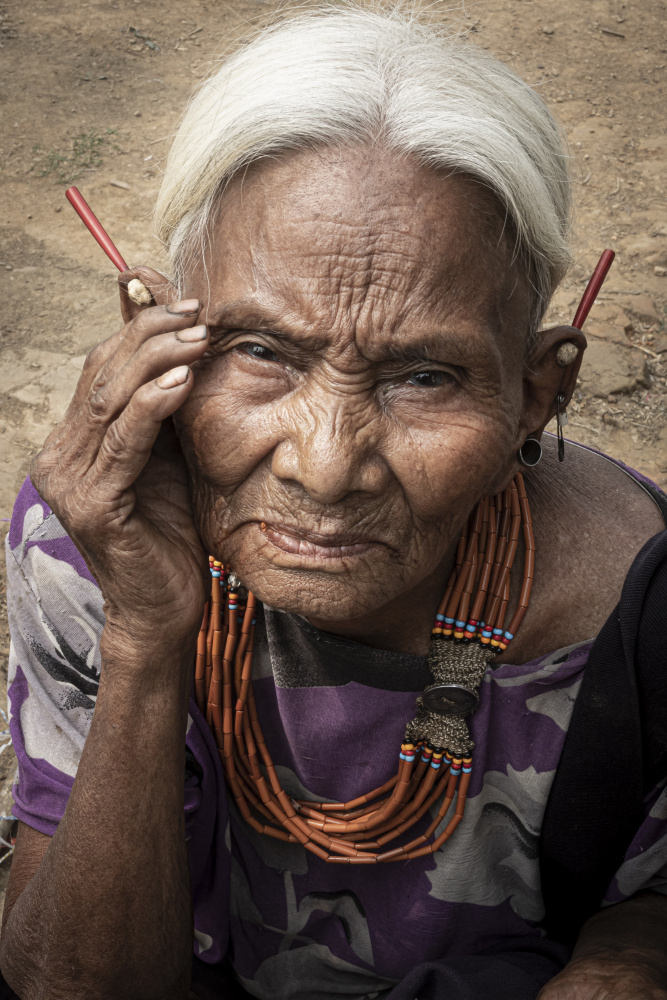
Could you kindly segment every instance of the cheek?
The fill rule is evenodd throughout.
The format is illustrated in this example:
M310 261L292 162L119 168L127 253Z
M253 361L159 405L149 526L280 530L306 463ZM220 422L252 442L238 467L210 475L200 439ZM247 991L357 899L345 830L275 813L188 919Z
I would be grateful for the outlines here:
M177 415L177 428L186 450L188 462L195 482L213 484L217 496L227 497L243 483L275 446L275 428L271 427L270 410L264 399L250 398L248 394L231 385L224 372L198 371L195 376L195 385L189 398Z
M462 519L483 494L497 492L505 487L514 447L517 419L514 406L508 405L506 409L495 407L492 415L479 410L463 410L433 416L431 421L421 420L418 425L387 438L387 458L415 519L424 522L441 519L444 512L451 513L454 520Z

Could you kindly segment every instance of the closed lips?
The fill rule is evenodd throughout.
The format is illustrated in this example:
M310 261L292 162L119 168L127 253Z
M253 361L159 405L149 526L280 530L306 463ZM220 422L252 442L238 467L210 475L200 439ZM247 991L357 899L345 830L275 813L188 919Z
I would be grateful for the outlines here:
M271 525L265 522L260 522L260 529L267 538L275 545L285 551L300 555L323 558L340 558L360 555L374 545L382 544L372 539L361 539L348 535L326 535L302 530L292 526L278 525Z

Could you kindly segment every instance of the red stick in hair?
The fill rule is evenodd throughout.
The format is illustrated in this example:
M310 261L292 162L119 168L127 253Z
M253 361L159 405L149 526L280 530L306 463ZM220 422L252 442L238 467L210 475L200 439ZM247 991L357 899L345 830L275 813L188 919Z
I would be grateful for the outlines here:
M128 270L127 265L107 233L77 188L72 185L65 193L68 200L92 235L120 272Z
M66 197L90 232L107 255L120 271L128 270L127 265L107 233L77 188L73 186L66 190ZM615 251L608 249L603 252L583 295L576 312L572 325L577 329L581 329L598 294L614 259Z
M598 294L615 257L615 251L608 249L603 252L595 269L587 285L576 312L572 326L580 331Z

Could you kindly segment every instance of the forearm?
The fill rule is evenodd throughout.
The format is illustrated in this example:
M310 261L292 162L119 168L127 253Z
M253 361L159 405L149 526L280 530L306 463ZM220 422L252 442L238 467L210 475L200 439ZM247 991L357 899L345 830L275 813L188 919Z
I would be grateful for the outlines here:
M538 995L538 1000L602 1000L613 997L622 1000L667 1000L667 897L647 891L632 899L600 910L582 928L570 962L561 973L548 983Z
M572 956L573 962L598 956L612 957L617 960L640 961L651 970L657 984L667 988L667 897L657 893L646 892L624 902L604 908L594 915L583 927Z
M26 1000L57 997L137 1000L186 996L192 943L191 899L184 829L184 750L191 651L169 652L153 648L143 654L123 643L105 641L100 687L94 716L66 811L36 873L12 909L2 940L2 969L9 983Z

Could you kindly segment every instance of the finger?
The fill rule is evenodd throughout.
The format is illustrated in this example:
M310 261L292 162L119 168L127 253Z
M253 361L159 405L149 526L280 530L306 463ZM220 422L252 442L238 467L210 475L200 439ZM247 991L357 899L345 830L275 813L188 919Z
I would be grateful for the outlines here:
M208 346L207 328L203 325L155 337L143 344L113 378L88 399L85 406L81 406L71 424L70 433L72 444L72 463L82 475L92 464L110 425L130 402L142 386L163 375L169 370L178 366L191 365L202 357Z
M104 384L121 368L142 343L154 336L170 331L177 331L193 325L201 305L195 298L170 304L150 307L143 310L111 337L97 345L88 354L68 413L76 412L90 394L94 394Z
M89 409L92 416L108 424L128 403L140 386L163 375L172 368L182 364L190 365L201 358L208 346L208 332L205 325L198 325L178 331L155 336L139 347L129 358L123 367L89 399Z
M139 348L117 375L97 392L69 410L63 422L54 429L34 463L31 471L37 489L53 498L87 473L93 463L109 427L140 387L176 366L194 364L205 352L208 344L207 331L203 325L154 337Z
M87 496L92 498L110 513L117 509L118 503L126 496L146 465L163 420L170 416L182 405L192 388L194 380L189 368L183 365L172 369L157 379L140 387L115 421L108 428L98 452L96 459L81 485Z
M150 307L137 314L118 334L115 349L106 360L91 384L89 392L94 393L111 379L146 341L166 333L174 333L193 326L201 306L197 299L189 299L172 304Z

